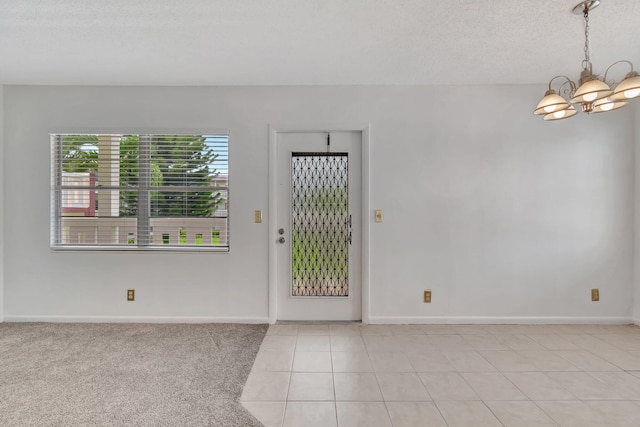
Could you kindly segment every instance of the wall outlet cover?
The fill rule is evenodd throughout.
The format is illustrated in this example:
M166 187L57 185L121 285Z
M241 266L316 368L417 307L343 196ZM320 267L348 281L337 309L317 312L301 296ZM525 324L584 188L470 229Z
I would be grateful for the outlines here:
M425 292L424 290L424 298L423 296L424 303L431 303L431 301L432 295L430 290L426 290Z

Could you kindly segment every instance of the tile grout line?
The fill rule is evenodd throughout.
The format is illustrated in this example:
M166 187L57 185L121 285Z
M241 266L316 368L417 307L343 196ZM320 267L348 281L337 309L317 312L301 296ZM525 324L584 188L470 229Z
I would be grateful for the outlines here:
M449 422L446 419L442 413L441 409L440 408L437 404L435 400L432 400L434 406L440 415L442 419L447 426L449 426Z
M531 401L535 406L539 408L541 412L547 416L548 418L554 422L559 426L560 426L560 422L555 419L552 415L548 413L539 405L537 401L531 400Z
M528 399L524 401L532 402L531 398L519 387L512 381L501 371L497 369L497 373L498 373L516 389L524 396ZM483 398L481 401L494 416L503 426L505 425L495 412L491 408ZM466 378L462 377L472 390L473 388ZM543 411L547 416L550 416ZM551 417L548 418L552 419Z
M503 427L506 427L504 423L502 421L487 404L484 400L481 400L482 403L495 418Z
M288 377L289 379L288 381L287 394L285 398L285 406L283 414L282 425L284 427L284 423L287 411L289 404L289 391L290 391L293 367L293 365L296 355L296 351L298 336L298 328L297 327L296 332L295 339L295 343L293 351L293 356L291 361L291 365L289 367Z
M331 365L331 369L332 381L334 397L334 404L335 412L336 426L339 426L338 415L337 401L337 397L335 385L335 374L333 364L333 356L332 341L330 332L331 332L329 327L329 353Z
M367 356L372 368L373 374L379 389L385 409L391 425L393 426L393 421L390 414L387 404L387 400L386 400L379 382L378 376L372 361L370 354L369 349L362 333L360 333L360 337L364 345ZM390 335L395 337L392 330L392 335Z

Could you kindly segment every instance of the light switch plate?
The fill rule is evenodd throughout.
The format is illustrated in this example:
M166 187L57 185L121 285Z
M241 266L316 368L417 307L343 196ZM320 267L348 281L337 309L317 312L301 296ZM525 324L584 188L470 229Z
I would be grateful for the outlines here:
M375 210L375 221L378 223L382 223L383 221L383 211L381 210Z
M254 222L257 223L262 223L262 211L260 210L255 210L254 213Z

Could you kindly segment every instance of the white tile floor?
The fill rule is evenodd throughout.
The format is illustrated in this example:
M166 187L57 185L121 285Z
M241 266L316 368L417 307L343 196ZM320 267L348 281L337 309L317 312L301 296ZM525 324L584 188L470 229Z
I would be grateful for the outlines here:
M640 426L640 326L577 325L428 325L278 324L270 327L261 347L241 398L245 407L267 427L436 426L454 427L511 426Z

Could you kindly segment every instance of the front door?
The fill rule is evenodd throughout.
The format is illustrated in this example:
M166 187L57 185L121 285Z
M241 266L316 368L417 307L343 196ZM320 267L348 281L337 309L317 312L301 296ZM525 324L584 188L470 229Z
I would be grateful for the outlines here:
M361 132L284 132L277 134L277 234L277 320L361 320L361 232Z

